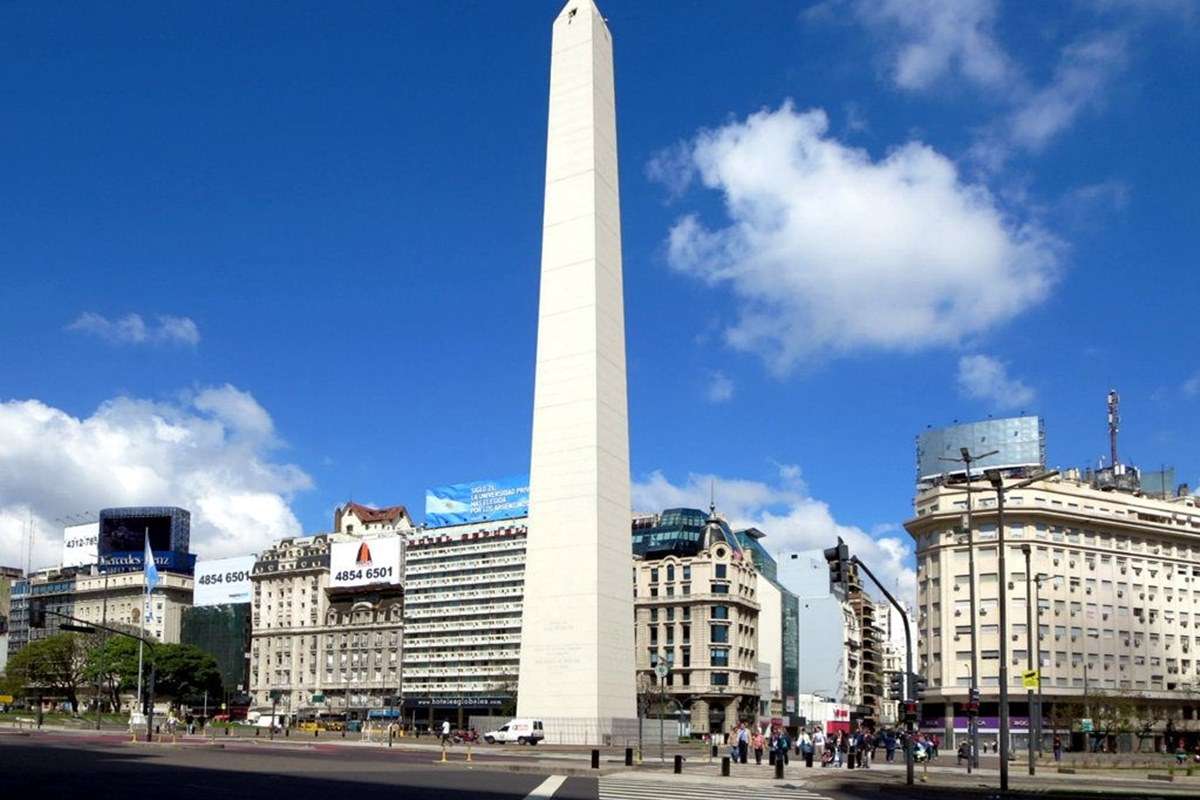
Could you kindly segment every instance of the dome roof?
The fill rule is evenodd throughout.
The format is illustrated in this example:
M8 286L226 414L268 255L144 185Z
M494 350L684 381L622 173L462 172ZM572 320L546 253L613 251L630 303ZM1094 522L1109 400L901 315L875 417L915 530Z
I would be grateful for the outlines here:
M741 554L742 548L733 532L725 520L718 516L715 511L715 505L710 505L709 515L705 522L702 534L702 548L707 550L720 543L726 543L734 553Z

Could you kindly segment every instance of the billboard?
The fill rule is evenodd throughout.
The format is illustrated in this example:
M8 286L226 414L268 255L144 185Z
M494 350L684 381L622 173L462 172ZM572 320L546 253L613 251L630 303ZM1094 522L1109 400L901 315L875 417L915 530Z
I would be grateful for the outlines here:
M195 566L193 606L210 606L214 605L248 603L252 598L251 574L256 560L255 556L241 556L223 559L198 561Z
M98 521L68 526L64 527L64 539L62 559L62 566L83 566L98 563L98 545L99 525Z
M376 584L401 584L401 539L398 535L380 538L333 542L330 549L330 587L349 587Z
M529 475L521 475L495 480L455 484L431 488L426 490L426 524L430 527L440 527L522 517L528 514L529 486Z
M965 472L962 464L946 460L960 458L960 448L967 447L974 455L994 450L999 451L994 455L972 462L972 475L979 475L988 468L1043 467L1045 462L1044 430L1041 418L1036 415L1010 418L993 419L928 430L917 436L918 483L945 474L957 474Z
M144 561L144 550L136 551L119 551L103 554L102 561L103 572L112 573L135 572L143 571ZM174 551L155 551L153 554L155 565L160 572L169 572L189 575L193 573L196 560L196 555Z
M173 507L128 507L103 509L100 513L98 547L98 554L103 555L144 549L144 539L148 534L152 551L176 551L182 553L188 552L190 541L190 513L184 509Z

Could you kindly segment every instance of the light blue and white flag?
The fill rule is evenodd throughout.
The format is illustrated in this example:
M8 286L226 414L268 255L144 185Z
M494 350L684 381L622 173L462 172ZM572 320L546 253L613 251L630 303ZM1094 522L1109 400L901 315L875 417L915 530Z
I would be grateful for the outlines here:
M153 554L147 532L145 540L144 567L144 579L147 593L151 592L155 588L159 581L159 577Z

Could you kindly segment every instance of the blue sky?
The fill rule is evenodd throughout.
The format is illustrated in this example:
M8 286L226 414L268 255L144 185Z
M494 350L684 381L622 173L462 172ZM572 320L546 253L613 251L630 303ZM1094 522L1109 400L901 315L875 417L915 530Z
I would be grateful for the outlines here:
M615 38L633 473L638 505L701 502L714 475L719 503L737 519L761 524L778 546L814 546L844 532L898 580L908 581L901 523L911 511L915 435L927 426L1022 411L1045 415L1052 464L1092 463L1107 450L1103 398L1111 386L1123 395L1122 455L1145 466L1175 465L1182 480L1200 484L1200 363L1194 331L1199 167L1195 141L1200 10L1188 1L1023 3L934 0L650 4L612 0L601 4ZM27 519L39 529L34 562L54 560L57 517L110 504L175 501L193 508L201 555L241 553L281 534L327 529L337 502L406 503L420 515L425 486L521 472L528 467L551 20L559 2L505 3L126 3L117 8L15 1L0 10L0 560L19 563Z

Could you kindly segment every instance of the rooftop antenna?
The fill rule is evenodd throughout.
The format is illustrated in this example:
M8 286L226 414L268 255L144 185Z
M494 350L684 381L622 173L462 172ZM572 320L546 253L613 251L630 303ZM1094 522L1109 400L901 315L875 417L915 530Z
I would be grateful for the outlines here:
M710 504L709 508L710 512L710 517L715 516L715 480L710 480Z
M1110 389L1107 398L1107 409L1108 427L1110 442L1110 463L1114 468L1118 462L1118 435L1120 422L1119 407L1119 397L1116 389Z

